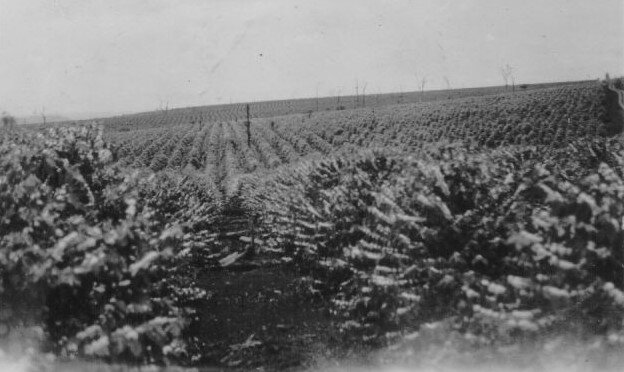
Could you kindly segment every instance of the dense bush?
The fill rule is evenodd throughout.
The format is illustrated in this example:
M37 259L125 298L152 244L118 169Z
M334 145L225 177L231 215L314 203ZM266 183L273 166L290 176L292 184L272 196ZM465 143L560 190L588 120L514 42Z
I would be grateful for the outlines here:
M94 127L52 129L45 133L13 133L11 139L6 134L0 144L0 294L4 314L12 314L11 325L16 326L41 326L47 341L45 347L66 356L79 355L140 362L160 362L187 357L184 334L192 319L192 311L187 305L203 296L203 292L194 286L191 279L178 276L174 281L169 276L187 257L179 252L186 226L176 224L141 195L145 181L136 173L130 173L110 164L114 157L108 145L102 141L102 132Z
M591 333L605 335L615 342L622 342L622 316L624 308L622 252L624 239L622 224L624 216L624 154L618 142L597 140L593 142L578 142L560 150L519 147L484 154L452 146L431 154L429 160L392 156L382 153L371 153L357 157L339 158L284 169L271 177L263 177L245 186L250 206L267 212L262 216L270 248L281 250L286 260L293 259L308 270L318 289L331 299L335 318L348 336L372 342L382 342L399 331L408 332L427 322L450 319L457 330L479 340L504 342L519 335L528 337L542 331L561 329L573 323Z

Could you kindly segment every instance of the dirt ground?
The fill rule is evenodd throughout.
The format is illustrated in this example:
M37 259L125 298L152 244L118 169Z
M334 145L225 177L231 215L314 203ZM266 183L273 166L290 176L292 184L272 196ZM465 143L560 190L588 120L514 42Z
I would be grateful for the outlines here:
M247 369L253 368L289 370L311 367L317 358L331 358L338 350L340 337L330 321L326 306L320 299L310 297L302 287L299 274L294 268L282 265L273 265L249 270L224 270L207 272L200 277L200 284L212 295L205 305L198 310L201 320L197 335L204 344L206 352L201 364Z

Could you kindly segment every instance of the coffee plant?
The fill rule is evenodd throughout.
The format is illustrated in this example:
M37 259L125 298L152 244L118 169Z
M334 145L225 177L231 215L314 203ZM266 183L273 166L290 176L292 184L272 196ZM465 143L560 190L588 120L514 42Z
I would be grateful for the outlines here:
M624 201L622 146L616 141L576 142L563 149L527 148L506 149L487 153L459 146L443 147L415 159L376 151L346 158L339 157L282 169L271 177L263 177L246 185L249 205L265 211L262 217L268 238L266 243L306 269L317 289L332 301L332 313L347 337L360 341L382 343L395 334L412 331L429 322L452 319L455 329L480 340L506 342L519 334L528 335L565 328L573 318L584 331L600 334L621 345L624 271L622 264Z
M31 133L21 132L3 136L0 149L0 293L3 313L11 315L11 327L39 327L45 335L44 348L69 357L78 355L136 362L161 362L188 358L185 334L194 317L190 304L201 299L205 294L193 284L191 277L178 276L175 280L167 280L172 271L188 259L181 248L189 225L180 223L165 206L155 204L146 197L145 181L137 173L126 171L113 165L114 153L102 139L102 130L94 127L52 129L45 133ZM181 205L190 201L181 200L172 196Z

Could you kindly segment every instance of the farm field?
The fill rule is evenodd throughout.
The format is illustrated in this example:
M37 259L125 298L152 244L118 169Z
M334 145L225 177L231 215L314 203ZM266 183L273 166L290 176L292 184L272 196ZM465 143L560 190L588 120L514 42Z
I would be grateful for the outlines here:
M62 361L72 359L134 364L178 365L207 368L328 369L327 361L335 357L382 364L384 359L410 362L409 357L471 364L471 356L483 352L486 360L504 360L519 369L531 363L536 349L565 354L573 344L591 368L618 370L624 345L624 151L620 118L624 108L611 102L620 82L586 82L532 85L514 92L497 88L366 96L366 107L344 97L345 109L336 110L335 98L312 99L251 104L252 118L248 143L242 105L180 109L99 120L101 125L55 124L48 128L20 127L0 131L0 200L1 346L12 343L44 350Z
M254 119L251 128L251 143L247 145L244 123L235 121L213 122L141 129L130 132L113 130L105 131L105 138L117 145L121 164L149 168L155 171L188 168L211 177L215 184L222 184L242 174L269 169L305 158L326 156L335 152L355 151L359 148L391 148L403 151L420 151L431 144L460 142L480 147L492 148L511 145L537 145L562 146L572 139L604 136L610 129L606 122L603 88L596 82L565 85L514 93L509 92L485 97L458 98L449 102L441 101L317 113L310 115L291 115Z
M257 102L249 103L254 118L263 118L295 114L307 114L314 112L344 110L363 107L379 107L391 105L426 102L432 102L459 98L485 96L509 91L510 87L498 86L493 87L454 89L418 92L390 93L352 95L300 99ZM219 121L243 121L246 114L246 103L237 103L197 107L164 109L143 113L131 114L99 119L107 130L118 131L125 131L166 126L170 127L182 124L201 124ZM526 84L516 88L519 91L527 91L549 87L578 83L576 82L556 82L558 83ZM49 125L64 125L76 123L88 124L90 120L49 123Z

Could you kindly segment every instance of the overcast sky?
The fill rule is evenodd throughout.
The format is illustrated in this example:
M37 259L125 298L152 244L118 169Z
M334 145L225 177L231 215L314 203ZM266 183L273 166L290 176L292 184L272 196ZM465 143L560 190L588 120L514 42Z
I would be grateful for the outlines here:
M0 109L16 115L32 114L44 107L48 114L110 113L152 110L167 102L173 107L242 101L315 96L317 88L320 95L354 94L355 82L367 83L367 93L416 90L420 79L426 75L426 89L447 88L446 77L453 88L503 84L499 69L506 64L513 65L517 81L522 83L599 78L609 71L613 75L624 75L624 0L396 0L392 1L342 0L196 0L174 1L140 0L0 0Z

